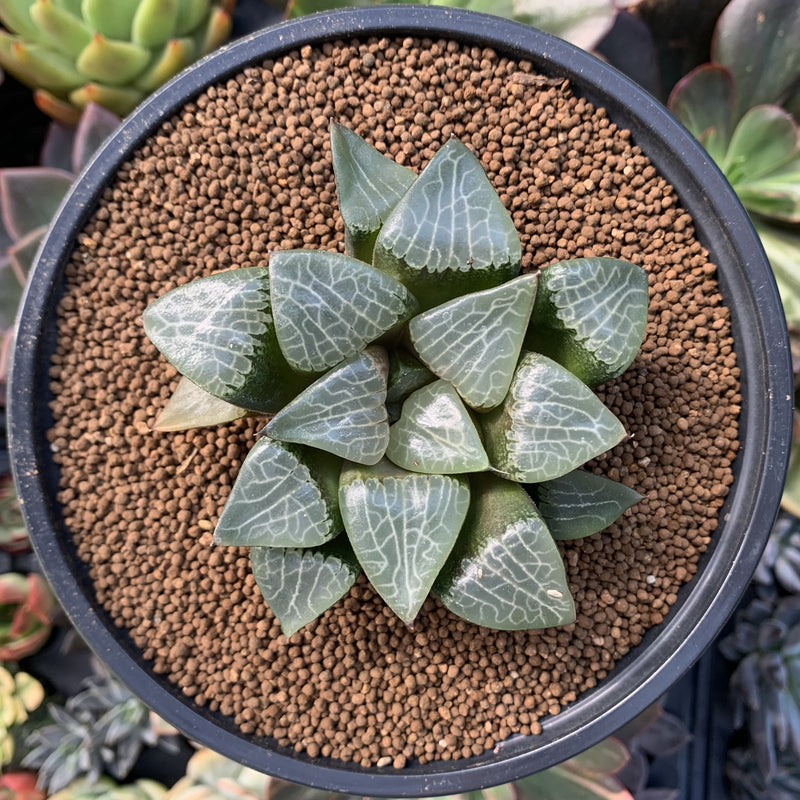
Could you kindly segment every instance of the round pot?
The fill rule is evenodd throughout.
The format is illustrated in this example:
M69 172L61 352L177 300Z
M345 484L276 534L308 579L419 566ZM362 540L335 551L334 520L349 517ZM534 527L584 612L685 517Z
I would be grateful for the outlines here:
M412 796L452 794L510 781L553 765L580 752L611 733L659 697L684 673L716 636L750 579L778 508L788 454L791 423L791 374L788 342L778 293L759 241L733 191L699 145L656 101L619 73L567 43L526 26L483 15L437 7L387 8L341 11L304 18L255 34L209 57L175 79L133 113L86 170L63 205L39 256L22 312L11 391L10 432L14 467L25 516L49 579L73 622L103 661L150 706L193 739L250 766L288 780L362 796ZM736 357L742 373L740 440L733 485L719 516L719 526L694 578L684 586L665 621L652 629L603 681L544 723L541 735L514 737L494 751L466 759L407 765L404 769L372 768L298 754L267 739L243 735L230 719L198 706L153 670L126 634L117 628L96 600L86 566L78 558L57 499L58 476L44 432L50 427L48 365L54 348L56 304L63 288L64 270L75 241L118 168L161 123L202 90L248 66L308 44L372 35L441 37L493 48L501 55L526 59L547 76L568 78L575 92L606 110L613 121L630 130L633 139L676 190L684 208L692 215L699 238L718 267L721 293L731 313Z

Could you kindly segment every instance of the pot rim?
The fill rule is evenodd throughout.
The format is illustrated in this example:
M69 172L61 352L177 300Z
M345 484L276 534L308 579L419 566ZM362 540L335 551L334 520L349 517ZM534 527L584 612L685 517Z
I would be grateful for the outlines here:
M126 120L84 171L64 201L43 244L25 296L19 324L10 393L9 437L13 468L26 521L47 576L70 618L98 656L137 694L186 735L242 763L285 780L362 796L427 796L459 793L515 780L569 758L607 736L662 695L689 668L716 636L747 586L777 512L788 459L791 433L792 391L789 343L779 295L761 244L736 195L702 147L656 100L625 76L577 47L523 24L474 12L435 6L390 6L337 10L291 20L247 36L207 56L159 90ZM309 44L374 36L448 38L493 48L500 54L531 61L540 72L569 79L577 93L606 108L612 120L631 130L634 140L678 193L683 207L693 215L698 236L718 266L721 293L732 314L736 355L742 370L741 448L736 460L736 476L711 545L693 579L682 588L669 614L594 688L544 723L541 735L514 738L488 753L465 759L394 768L362 768L355 764L296 754L265 738L242 735L230 720L197 706L163 678L151 672L127 633L117 629L93 597L87 569L79 563L54 500L57 477L43 433L49 425L47 368L55 334L54 311L75 237L86 224L104 188L141 141L209 85L225 79L249 66Z

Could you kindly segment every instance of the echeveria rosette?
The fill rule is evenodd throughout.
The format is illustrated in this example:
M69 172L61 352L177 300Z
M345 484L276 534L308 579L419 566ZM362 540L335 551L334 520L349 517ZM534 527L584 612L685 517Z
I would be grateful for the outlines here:
M153 303L142 316L147 332L169 360L197 385L180 383L168 414L185 428L193 412L207 425L217 412L221 423L250 412L273 413L244 462L215 530L214 543L250 547L255 580L288 637L313 620L348 591L362 569L376 590L404 623L412 625L432 587L450 609L476 625L515 629L567 624L574 619L574 606L555 539L574 539L601 531L640 498L633 490L577 468L616 445L626 434L620 422L570 369L529 348L541 340L561 342L596 385L625 370L640 346L647 306L647 276L640 267L613 259L588 259L554 265L539 273L518 275L520 244L509 218L475 157L457 139L448 141L416 180L349 130L334 124L332 149L350 255L296 249L272 254L268 268L248 268L222 273L179 287ZM375 255L372 265L353 257L352 250ZM539 482L532 490L542 507L518 483ZM244 394L263 392L256 404ZM453 195L456 186L467 187L465 196Z

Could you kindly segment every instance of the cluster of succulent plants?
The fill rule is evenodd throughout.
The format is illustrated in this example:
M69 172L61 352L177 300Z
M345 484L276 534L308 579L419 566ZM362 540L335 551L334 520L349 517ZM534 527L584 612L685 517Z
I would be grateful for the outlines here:
M53 793L64 789L84 777L89 785L95 784L104 773L120 780L128 775L144 747L160 746L173 752L175 748L171 736L164 734L163 723L134 695L108 673L101 671L86 679L83 690L68 698L63 706L52 703L48 705L49 721L33 730L25 741L27 750L21 766L38 771L39 786ZM174 729L168 729L165 733L175 733Z
M470 622L502 630L557 626L574 621L574 606L556 541L589 535L605 528L641 497L628 487L577 467L617 445L626 435L622 424L590 389L624 372L640 348L647 319L648 279L642 267L616 259L594 258L563 262L520 276L521 246L516 230L475 155L456 138L444 144L419 176L384 156L348 128L332 124L331 145L341 213L345 222L347 254L307 250L273 252L269 266L230 270L185 284L156 299L143 314L144 331L189 383L187 426L195 423L193 398L208 393L231 409L272 415L246 459L215 528L215 544L248 546L259 589L288 636L323 613L352 586L361 568L384 601L410 626L431 589L450 610ZM537 484L530 494L520 484Z
M35 89L34 100L42 111L68 125L77 124L81 110L91 102L124 117L149 94L193 61L223 43L230 33L235 0L46 0L0 0L0 21L8 31L0 31L0 65L23 83Z
M0 404L5 404L5 387L10 365L14 339L13 333L17 311L35 255L54 215L73 182L102 143L119 126L120 118L92 102L81 114L76 128L67 128L57 123L52 123L43 147L40 166L0 169Z
M9 666L0 665L0 770L13 762L17 748L17 741L22 735L22 727L28 720L32 712L39 708L45 698L45 692L41 683L28 673Z
M16 661L38 650L48 638L52 629L53 618L57 608L57 603L47 583L40 575L33 573L26 576L18 573L6 573L0 576L0 662Z

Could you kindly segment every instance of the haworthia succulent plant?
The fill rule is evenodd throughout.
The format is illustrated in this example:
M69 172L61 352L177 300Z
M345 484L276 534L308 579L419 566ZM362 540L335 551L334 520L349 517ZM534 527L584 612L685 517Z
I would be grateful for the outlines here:
M0 33L0 65L36 91L35 100L42 110L68 125L77 124L81 109L94 102L121 116L126 115L151 92L198 57L220 45L229 35L232 25L231 13L236 0L88 0L68 2L57 0L0 0L0 20L11 33Z
M574 619L574 606L555 538L579 538L606 527L639 497L629 488L575 469L618 443L626 434L622 425L580 378L540 352L521 352L526 336L535 351L543 326L583 356L575 368L590 363L592 379L608 380L633 359L646 315L647 275L639 266L609 259L577 260L519 277L520 243L509 217L475 157L455 139L444 145L419 177L391 162L353 133L334 124L332 150L351 255L300 250L272 253L269 266L223 273L179 287L153 303L143 317L146 330L167 358L201 387L226 401L217 413L274 412L246 459L216 526L215 543L251 547L251 561L261 592L289 637L346 593L361 567L377 592L402 620L412 626L432 587L448 608L475 624L510 630L564 624ZM542 483L530 491L541 500L542 512L518 482ZM198 395L204 422L211 404ZM547 287L541 307L536 288L544 281ZM178 403L180 420L185 421L188 403Z

